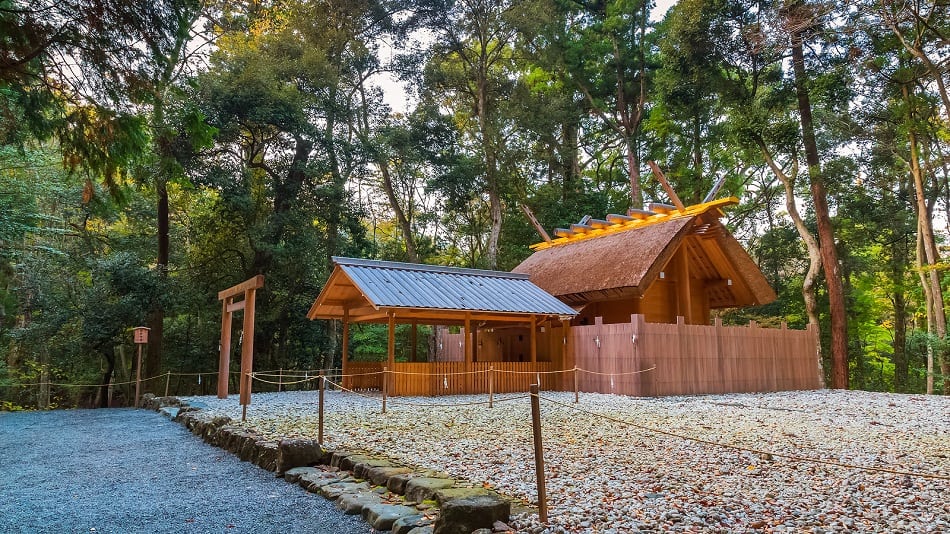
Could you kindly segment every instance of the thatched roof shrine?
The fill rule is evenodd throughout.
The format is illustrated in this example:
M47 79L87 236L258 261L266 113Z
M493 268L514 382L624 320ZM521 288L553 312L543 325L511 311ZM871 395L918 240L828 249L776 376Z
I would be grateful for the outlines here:
M777 297L754 261L719 220L723 215L721 208L738 203L738 199L728 198L687 207L680 211L670 206L654 205L654 211L631 210L627 215L608 215L606 220L588 220L567 230L556 230L560 238L534 245L535 253L515 268L512 272L527 274L536 285L577 309L599 302L627 301L628 305L615 304L595 311L595 315L616 315L619 320L629 320L629 313L645 313L657 322L675 322L677 316L684 316L689 323L702 324L709 322L709 309L765 304Z

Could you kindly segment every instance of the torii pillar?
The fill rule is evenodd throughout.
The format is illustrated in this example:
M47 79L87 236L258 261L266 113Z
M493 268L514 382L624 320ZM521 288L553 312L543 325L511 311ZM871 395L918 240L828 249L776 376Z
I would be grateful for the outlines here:
M251 375L253 368L254 331L256 290L262 288L264 284L264 275L258 275L250 279L218 293L218 297L222 302L222 323L220 345L218 387L218 398L225 399L228 395L231 334L232 317L234 312L243 310L243 339L239 385L240 397L240 404L246 406L250 403ZM234 297L243 293L244 299L239 302L233 302Z

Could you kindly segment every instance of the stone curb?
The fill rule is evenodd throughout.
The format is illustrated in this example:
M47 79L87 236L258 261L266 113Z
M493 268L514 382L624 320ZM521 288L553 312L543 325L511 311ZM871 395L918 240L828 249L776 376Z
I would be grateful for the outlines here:
M336 502L337 507L348 514L359 515L377 531L390 531L394 534L455 534L512 532L506 523L509 519L511 503L498 493L486 489L461 486L447 474L428 470L416 470L392 460L360 451L328 451L312 439L285 439L275 443L236 425L227 417L219 416L207 421L199 415L204 406L196 402L189 403L174 397L157 397L151 394L144 394L140 407L159 412L182 425L209 444L216 446L304 488L308 492L316 493Z

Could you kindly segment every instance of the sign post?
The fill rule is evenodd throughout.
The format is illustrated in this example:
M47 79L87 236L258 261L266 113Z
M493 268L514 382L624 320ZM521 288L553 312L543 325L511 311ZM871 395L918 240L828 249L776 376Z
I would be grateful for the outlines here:
M141 380L142 354L142 346L148 343L148 333L150 329L147 327L134 327L134 342L138 347L138 351L136 377L135 398L135 407L139 406Z

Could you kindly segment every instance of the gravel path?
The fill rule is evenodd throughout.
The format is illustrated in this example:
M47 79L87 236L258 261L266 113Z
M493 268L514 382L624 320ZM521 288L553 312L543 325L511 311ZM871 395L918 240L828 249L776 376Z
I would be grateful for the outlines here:
M344 534L368 532L372 529L353 516L345 516L328 501L278 479L274 475L200 441L182 427L151 411L103 409L18 413L0 413L0 532L96 532L199 533L216 532L331 532Z
M644 399L585 393L576 408L571 393L543 393L542 406L550 532L885 532L950 532L949 480L880 473L793 460L779 455L810 457L836 462L950 476L950 398L832 390ZM379 399L338 392L327 392L326 437L331 448L365 448L420 467L439 469L530 502L536 500L528 398L495 403L495 407L463 404L486 401L486 396L390 399L388 414L381 414ZM255 394L246 425L270 436L316 436L316 392L294 392L277 394ZM758 454L686 440L617 423L575 408L656 429L774 453ZM228 400L200 397L210 407L205 416L221 414L240 419L236 396ZM512 523L523 532L542 532L535 516L522 516ZM456 403L450 408L431 403Z

